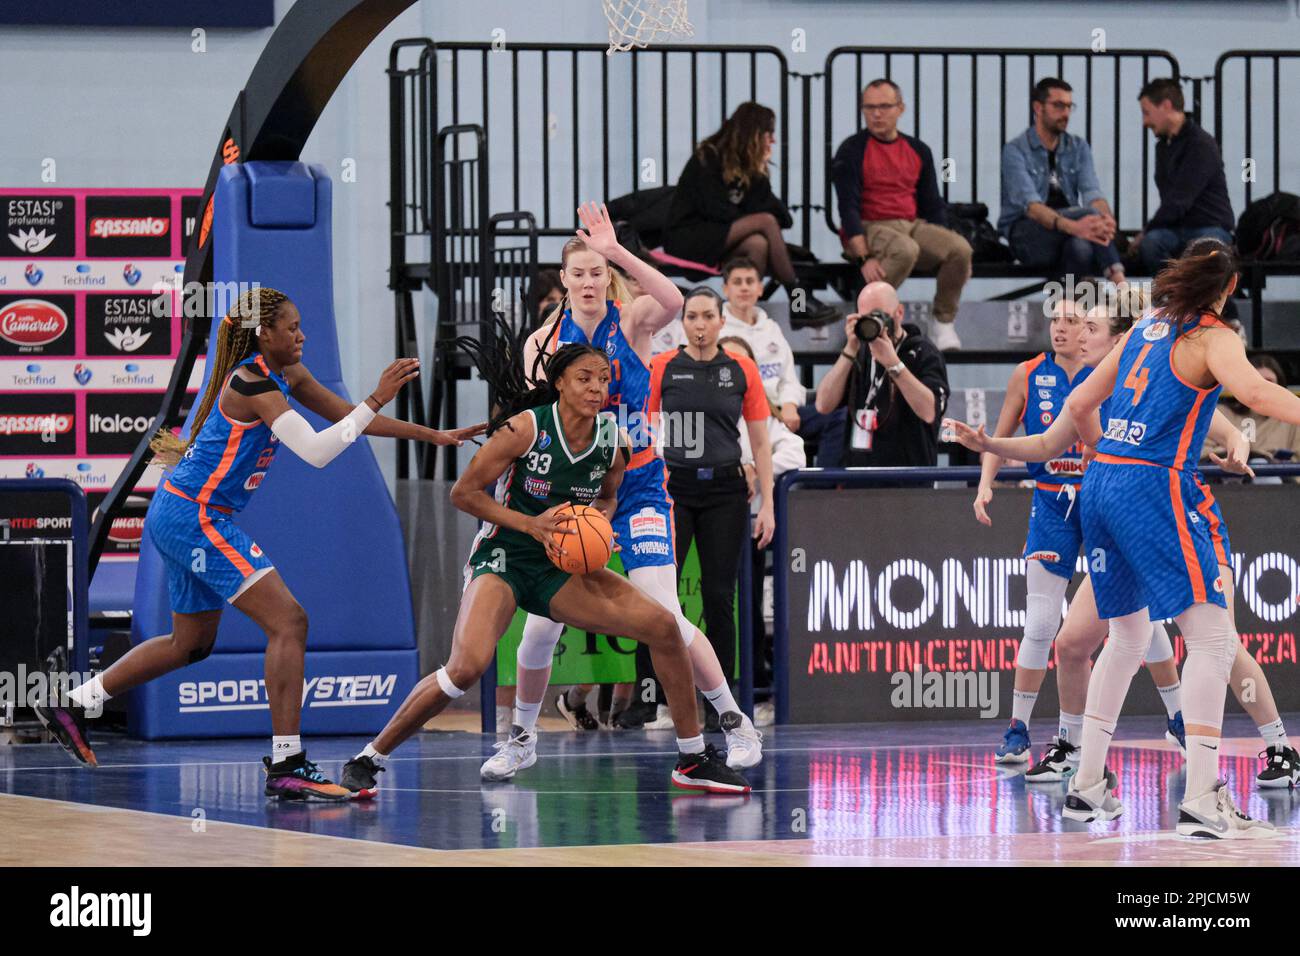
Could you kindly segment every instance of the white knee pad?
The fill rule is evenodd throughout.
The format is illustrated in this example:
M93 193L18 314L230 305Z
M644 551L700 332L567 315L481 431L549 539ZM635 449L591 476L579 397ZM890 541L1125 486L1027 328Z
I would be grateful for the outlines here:
M435 673L435 677L441 689L449 698L456 699L462 697L465 691L456 687L448 675L445 666L438 669Z
M1163 622L1153 622L1151 637L1149 646L1145 656L1145 661L1148 665L1165 662L1173 657L1173 647L1166 626Z
M1047 668L1052 643L1059 629L1061 618L1061 607L1069 580L1049 572L1040 561L1034 560L1026 562L1027 593L1025 627L1016 662L1018 667L1037 670L1043 670Z
M529 613L527 617L522 638L517 650L517 665L528 670L541 670L551 666L554 651L563 633L564 625L546 618Z
M1197 604L1187 609L1177 618L1187 649L1189 662L1193 654L1204 655L1215 665L1215 675L1227 684L1240 639L1231 616L1227 610L1212 604Z
M1138 612L1109 620L1109 637L1093 668L1089 683L1087 702L1087 714L1106 722L1113 722L1117 720L1133 677L1139 668L1150 643L1152 627L1147 611L1144 607Z
M668 565L660 566L637 568L628 573L629 580L637 587L673 614L685 646L690 647L696 637L697 629L685 616L678 599L675 567Z
M1226 609L1210 604L1196 604L1177 617L1188 652L1182 674L1182 706L1185 723L1221 728L1227 685L1239 638L1231 617Z

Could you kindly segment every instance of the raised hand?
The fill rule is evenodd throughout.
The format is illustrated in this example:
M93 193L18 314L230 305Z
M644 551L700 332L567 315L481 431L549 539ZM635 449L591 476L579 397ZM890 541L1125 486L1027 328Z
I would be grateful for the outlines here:
M420 362L418 358L403 358L395 361L388 366L382 374L378 385L371 395L382 407L393 399L405 384L418 376Z
M604 203L588 202L579 207L577 211L582 225L576 232L577 237L590 249L608 258L611 252L619 247L613 224Z
M982 425L977 429L973 429L965 423L945 417L942 424L942 428L951 430L954 439L963 446L972 451L983 452L987 450L987 435Z

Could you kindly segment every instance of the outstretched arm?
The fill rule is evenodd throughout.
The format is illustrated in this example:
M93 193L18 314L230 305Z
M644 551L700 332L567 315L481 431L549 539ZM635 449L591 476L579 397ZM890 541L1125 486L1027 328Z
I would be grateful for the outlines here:
M329 421L339 422L354 409L346 400L318 382L305 366L300 363L283 370L293 396L304 406ZM486 430L486 423L448 431L441 431L377 414L364 430L364 434L376 437L388 437L419 440L441 445L460 445Z

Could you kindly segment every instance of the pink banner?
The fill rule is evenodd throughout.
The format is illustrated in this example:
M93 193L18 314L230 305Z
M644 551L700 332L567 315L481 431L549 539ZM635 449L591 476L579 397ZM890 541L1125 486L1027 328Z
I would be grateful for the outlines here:
M0 478L55 477L75 480L87 493L92 512L115 482L141 437L151 431L179 349L182 334L179 290L184 267L184 249L198 223L201 190L185 189L0 189L0 431ZM147 501L159 482L159 471L149 467L111 528L104 560L136 560ZM200 364L190 380L190 391L197 389L203 374Z

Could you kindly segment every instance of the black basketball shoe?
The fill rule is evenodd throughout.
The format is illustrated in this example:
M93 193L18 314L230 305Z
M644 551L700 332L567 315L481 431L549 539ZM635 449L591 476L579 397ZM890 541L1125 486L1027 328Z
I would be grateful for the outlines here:
M377 774L387 769L366 755L360 755L348 761L344 766L338 784L350 792L354 799L370 799L377 795Z
M751 791L750 785L740 773L726 765L725 758L712 744L708 744L702 753L680 754L671 778L674 785L682 789L721 794L745 794Z

